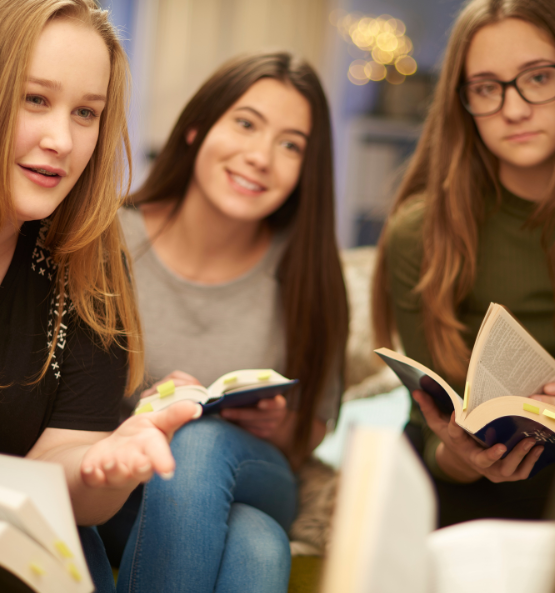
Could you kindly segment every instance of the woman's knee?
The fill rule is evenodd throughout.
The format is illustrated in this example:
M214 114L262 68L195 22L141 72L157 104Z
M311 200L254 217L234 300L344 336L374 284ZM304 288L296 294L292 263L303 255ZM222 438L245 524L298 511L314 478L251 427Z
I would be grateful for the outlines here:
M265 578L280 578L286 574L288 579L291 561L289 540L286 533L276 521L265 513L253 507L239 503L232 504L229 521L228 546L234 548L230 553L236 556L235 561L244 560L249 567L249 571L254 572Z

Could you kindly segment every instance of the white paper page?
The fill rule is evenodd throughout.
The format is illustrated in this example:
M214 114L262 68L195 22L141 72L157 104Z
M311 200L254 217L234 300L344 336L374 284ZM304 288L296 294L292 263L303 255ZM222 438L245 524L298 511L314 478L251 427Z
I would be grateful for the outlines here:
M76 527L71 503L63 469L59 464L30 460L14 456L0 455L0 485L27 493L47 521L75 556L75 562L78 566L83 577L83 585L93 588Z
M432 593L474 593L481 591L496 593L552 593L555 582L555 523L500 520L481 520L469 522L439 530L429 536L428 543L433 579Z
M405 437L396 436L384 442L387 449L383 451L384 473L375 476L380 490L374 507L366 519L367 537L361 548L367 556L366 569L362 575L360 591L369 591L383 593L397 593L408 590L412 593L428 593L429 589L428 581L429 577L428 556L425 543L428 536L436 523L436 504L434 492L427 473Z
M471 398L469 411L484 402L499 396L512 395L525 397L541 392L543 386L555 378L555 361L539 344L531 342L525 331L506 311L501 310L490 330L483 350L480 354L471 387Z

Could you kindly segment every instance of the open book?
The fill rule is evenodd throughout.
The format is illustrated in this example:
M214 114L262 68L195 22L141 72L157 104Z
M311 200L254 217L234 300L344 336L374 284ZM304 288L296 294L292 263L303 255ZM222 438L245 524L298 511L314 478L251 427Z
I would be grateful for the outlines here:
M4 455L0 455L0 591L29 590L41 593L91 593L94 589L79 539L62 465Z
M437 503L430 477L404 435L392 430L379 430L358 426L352 433L341 473L328 555L323 574L322 593L475 593L480 590L501 593L552 593L555 582L555 522L496 520L480 520L467 522L435 531Z
M135 414L160 410L178 401L187 400L198 402L202 405L204 414L211 413L217 413L224 408L235 407L252 406L262 399L271 398L284 393L297 384L299 380L291 380L271 369L246 369L227 373L219 378L207 388L198 385L176 386L171 380L157 386L157 393L140 400L135 410Z
M421 389L429 394L443 413L449 415L454 411L456 422L483 446L487 448L502 442L507 448L507 454L518 442L527 437L534 437L545 449L529 475L534 476L547 465L555 461L555 406L527 398L531 395L541 393L545 384L555 380L555 360L520 324L502 305L491 303L477 335L469 365L463 399L438 375L423 365L403 355L385 348L374 351L392 368L410 392Z

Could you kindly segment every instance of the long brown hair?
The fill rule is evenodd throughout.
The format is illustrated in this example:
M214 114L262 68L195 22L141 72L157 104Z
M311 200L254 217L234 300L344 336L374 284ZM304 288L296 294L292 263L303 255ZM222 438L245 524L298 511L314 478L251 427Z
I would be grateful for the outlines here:
M456 317L457 308L470 291L475 278L478 241L478 227L485 217L484 195L494 193L501 202L497 160L482 142L471 115L462 107L458 94L458 87L464 80L464 65L470 42L478 30L487 25L509 18L517 18L528 22L547 32L555 44L555 3L551 0L472 0L462 10L453 27L433 101L418 145L397 195L393 209L393 214L408 200L418 194L424 194L426 205L423 226L423 259L419 284L415 290L421 296L426 340L435 366L453 380L464 381L470 353L463 337L465 327ZM376 340L380 345L391 345L395 327L387 284L387 264L384 251L387 232L387 224L380 240L377 266L373 282L373 321ZM549 230L555 222L555 195L551 190L539 205L530 221L530 225L538 225L546 218L548 222L544 227L544 248L548 249L546 239ZM555 253L551 247L550 260L554 271Z
M302 387L294 444L302 451L306 449L317 404L332 373L342 367L348 326L347 301L335 237L331 137L329 111L325 95L316 74L306 62L298 60L287 53L269 53L237 58L225 64L208 79L184 108L168 140L153 165L150 175L141 189L129 199L136 205L175 198L174 216L180 207L193 174L196 157L205 137L214 124L254 83L263 78L272 78L291 85L307 99L311 107L312 125L298 185L283 205L267 218L273 229L288 228L288 244L280 262L278 271L284 315L287 353L286 373L291 377L298 378ZM191 145L186 142L187 132L193 128L197 133Z
M129 180L124 180L126 162L130 176L131 168L126 113L129 82L127 60L106 11L99 9L93 0L0 0L0 134L3 140L0 144L0 227L14 220L14 207L12 202L10 168L13 158L17 116L23 95L27 69L33 49L45 25L53 19L72 19L96 31L105 42L109 52L111 67L106 106L101 116L98 140L92 156L80 178L52 216L46 243L57 265L55 288L60 302L54 336L58 336L65 297L69 296L79 317L99 338L103 346L107 347L115 340L128 350L129 368L128 392L132 392L141 381L143 370L142 348L138 315L125 263L117 212L121 196L128 193ZM45 374L56 346L54 339L48 357L39 379Z

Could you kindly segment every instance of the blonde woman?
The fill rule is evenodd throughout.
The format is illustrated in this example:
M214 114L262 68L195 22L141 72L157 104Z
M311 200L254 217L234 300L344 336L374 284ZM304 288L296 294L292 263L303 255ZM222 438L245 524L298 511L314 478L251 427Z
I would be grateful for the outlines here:
M117 428L120 403L125 390L131 392L141 380L142 362L138 320L116 217L119 193L124 189L122 171L128 144L125 119L126 65L124 54L106 14L91 0L0 0L0 128L3 140L0 155L0 452L63 464L78 525L94 525L107 519L121 506L133 488L156 473L170 478L175 465L167 442L177 427L201 412L198 406L191 404L175 407L168 413L133 419ZM93 530L81 530L82 538L98 592L113 590L114 584Z
M555 5L549 0L473 0L463 8L453 28L435 95L420 143L409 167L381 241L379 263L375 280L374 322L380 343L390 344L395 328L408 355L431 367L461 386L465 377L470 350L490 301L505 304L548 351L555 355L555 303L554 294L555 250L552 238L555 219ZM442 525L480 517L541 518L553 473L552 466L526 481L543 448L532 438L523 440L508 456L502 444L483 450L460 430L452 419L442 417L425 393L417 391L408 430L435 478L440 498ZM553 384L537 397L553 401Z

